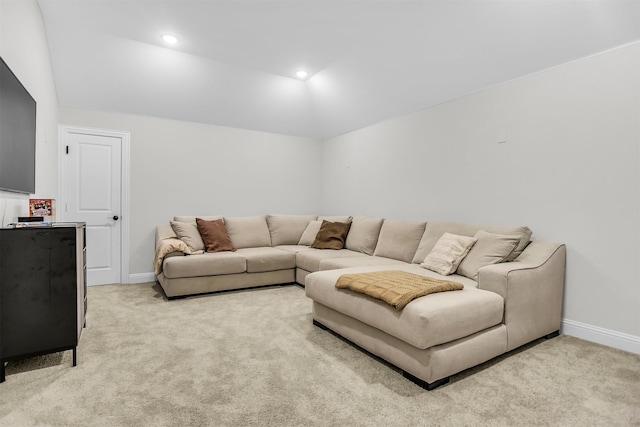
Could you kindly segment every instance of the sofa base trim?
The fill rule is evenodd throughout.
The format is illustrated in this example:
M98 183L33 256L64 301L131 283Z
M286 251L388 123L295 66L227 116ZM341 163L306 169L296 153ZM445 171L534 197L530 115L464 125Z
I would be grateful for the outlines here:
M417 385L429 391L431 391L441 386L445 385L449 383L451 379L450 377L446 377L442 379L429 383L418 378L403 370L403 377L411 381Z
M222 290L213 291L196 294L188 294L169 297L165 294L166 300L171 301L185 299L196 296L209 295L221 294L229 292L242 291L246 291L260 289L276 287L297 286L299 285L293 281L289 283L282 283L267 285L262 285L237 288ZM162 289L162 286L159 287Z
M328 327L314 319L312 321L314 325L318 327L323 330L331 330Z
M559 336L561 331L557 330L553 332L544 336L544 339L551 339Z
M252 273L242 273L201 277L169 278L165 277L163 273L160 273L157 278L167 298L208 293L229 290L235 290L272 285L285 284L289 284L295 282L295 270L293 269L266 272Z

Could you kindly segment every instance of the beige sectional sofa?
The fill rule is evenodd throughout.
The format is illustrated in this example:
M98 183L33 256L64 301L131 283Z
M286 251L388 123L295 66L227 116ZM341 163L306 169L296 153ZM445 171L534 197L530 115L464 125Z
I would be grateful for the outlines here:
M156 276L168 298L225 290L296 282L305 286L306 295L312 300L313 318L317 326L330 329L361 347L399 367L406 377L428 389L447 383L451 375L479 364L541 337L557 335L560 327L566 256L564 245L547 241L530 241L531 231L526 227L488 226L437 221L406 221L358 216L354 217L317 217L310 215L268 215L245 217L224 217L224 222L236 252L199 253L197 242L182 251L170 251L174 243L182 244L170 223L158 227L156 235ZM383 302L350 290L336 288L337 279L343 274L373 272L385 270L399 270L426 277L455 281L465 286L463 290L438 293L415 299L400 311ZM443 276L420 265L446 232L461 236L501 236L512 241L511 251L496 262L495 248L477 242L454 274ZM310 248L323 220L351 223L344 249L336 250ZM173 218L180 226L195 227L194 216ZM199 217L212 220L222 217Z

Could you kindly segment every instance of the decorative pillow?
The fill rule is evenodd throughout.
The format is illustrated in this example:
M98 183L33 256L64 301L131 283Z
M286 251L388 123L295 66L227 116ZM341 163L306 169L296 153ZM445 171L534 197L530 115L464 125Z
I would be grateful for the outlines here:
M206 251L210 253L226 251L235 251L235 249L231 242L229 234L222 219L210 221L199 218L196 219L197 228L203 240Z
M331 249L338 250L343 248L351 225L349 222L344 223L336 222L322 221L322 223L314 241L310 247L320 249Z
M309 223L303 233L298 243L300 245L310 246L313 244L322 224L323 221L318 220L314 220Z
M199 232L195 222L194 223L188 222L171 221L170 224L179 239L186 243L186 244L192 252L204 250L204 243Z
M513 236L489 233L483 230L479 230L474 236L478 240L460 264L457 270L457 273L477 281L478 277L478 271L480 268L488 265L500 263L506 260L520 242L520 236Z
M456 271L460 263L477 241L475 237L462 236L449 233L445 233L437 242L435 246L420 266L446 276L451 274Z

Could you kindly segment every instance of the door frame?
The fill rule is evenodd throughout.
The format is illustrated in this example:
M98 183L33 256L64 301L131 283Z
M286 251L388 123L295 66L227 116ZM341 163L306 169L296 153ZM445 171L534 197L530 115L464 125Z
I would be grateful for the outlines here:
M58 163L59 167L58 192L59 201L56 214L58 220L67 221L67 212L66 205L68 201L67 188L68 158L66 154L67 138L68 134L85 134L120 138L122 142L121 151L121 209L120 218L121 222L120 237L120 283L130 283L129 271L130 223L130 205L129 201L130 187L130 133L126 131L117 131L104 129L67 125L60 124L58 128Z

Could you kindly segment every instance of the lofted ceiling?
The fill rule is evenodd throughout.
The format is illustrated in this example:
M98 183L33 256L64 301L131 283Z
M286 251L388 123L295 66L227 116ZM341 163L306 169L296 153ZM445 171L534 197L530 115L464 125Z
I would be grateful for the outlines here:
M38 0L45 22L58 98L60 105L137 114L315 138L325 139L394 117L401 116L503 82L640 39L640 0L431 0L427 1L305 0L285 1L207 0ZM169 48L160 37L169 32L180 40ZM310 74L305 81L298 79L294 72L303 68Z

